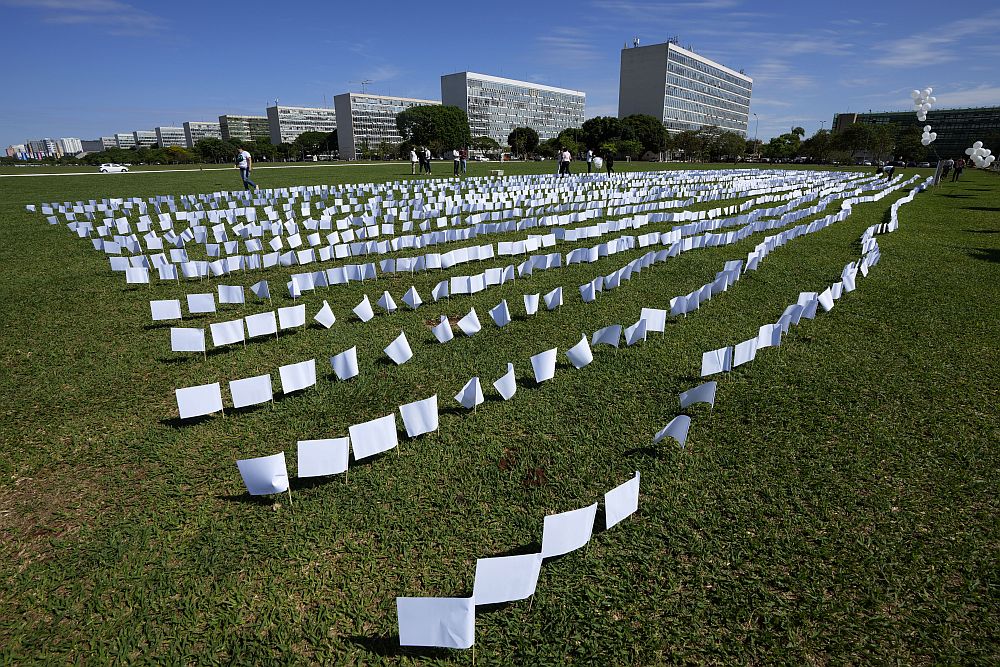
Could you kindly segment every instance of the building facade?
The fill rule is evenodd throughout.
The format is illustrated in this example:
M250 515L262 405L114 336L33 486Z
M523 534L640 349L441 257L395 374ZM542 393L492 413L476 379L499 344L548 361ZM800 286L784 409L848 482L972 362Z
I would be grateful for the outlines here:
M32 158L40 159L50 157L61 157L63 154L61 148L56 140L49 138L44 138L36 140L29 140L26 144L27 151Z
M267 116L270 134L270 140L272 144L291 143L301 134L307 132L320 132L329 133L337 129L336 114L334 109L281 106L267 107Z
M183 124L185 142L186 148L194 148L195 144L202 139L211 138L222 139L221 126L219 122L210 122L188 121Z
M528 127L534 129L542 141L555 137L564 129L581 127L584 119L586 96L584 92L465 71L441 76L441 104L460 107L468 116L472 137L488 136L503 146L507 144L509 135L515 127Z
M63 154L72 156L83 152L82 141L78 138L60 138L58 141L60 147Z
M226 114L219 116L219 123L222 140L228 140L234 139L253 142L259 139L270 139L270 133L268 120L267 116L255 116Z
M619 103L618 117L623 118L636 114L647 114L661 119L668 131L674 133L714 126L726 131L732 131L746 137L753 80L742 72L731 69L673 43L669 42L650 46L626 48L621 51Z
M185 138L184 128L180 127L162 126L157 126L154 130L157 145L162 148L170 146L179 146L183 147L186 143Z
M124 149L136 148L136 140L133 133L115 133L114 137L115 139L116 147Z
M133 136L135 143L135 147L139 148L142 147L155 147L157 144L157 133L153 130L144 131L136 130L133 132Z
M441 101L352 93L345 93L334 97L340 157L344 159L358 159L366 149L374 150L384 143L394 145L403 142L396 125L396 115L405 109L416 106L441 105Z
M15 158L21 160L28 159L28 155L27 146L24 144L17 144L15 145L11 145L7 147L6 152L7 157Z
M834 132L838 132L855 123L862 123L870 125L894 125L898 129L921 128L925 125L931 125L938 138L928 146L929 157L952 158L965 157L964 151L975 142L990 136L1000 135L1000 106L988 107L949 109L932 109L928 112L926 121L918 121L914 111L902 111L855 113L840 113L834 115L832 127ZM994 150L1000 150L1000 146L987 146Z

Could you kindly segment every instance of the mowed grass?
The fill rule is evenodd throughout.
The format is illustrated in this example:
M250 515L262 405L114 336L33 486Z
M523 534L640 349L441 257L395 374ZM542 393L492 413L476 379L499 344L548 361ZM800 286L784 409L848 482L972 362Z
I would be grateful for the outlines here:
M735 287L632 349L595 348L595 363L577 372L561 359L554 381L534 387L528 357L557 344L561 351L602 325L634 322L642 306L659 307L711 279L727 259L744 258L762 234L734 246L695 251L654 267L588 306L570 291L560 311L519 319L521 294L575 285L621 266L638 252L547 273L479 294L356 325L348 313L365 291L373 300L386 288L397 298L413 283L426 298L438 276L395 277L307 296L309 316L326 297L340 320L329 332L313 328L200 358L170 354L167 328L151 326L147 301L199 288L127 287L85 243L25 212L24 203L215 191L237 185L235 172L0 179L4 316L0 480L0 655L5 663L154 662L469 664L469 652L399 649L396 636L396 595L469 596L477 558L538 550L545 514L582 507L641 470L640 511L581 550L544 564L534 600L479 610L475 658L483 664L842 663L998 663L998 406L997 283L1000 260L1000 179L976 172L923 194L901 209L900 231L879 237L883 261L831 311L793 329L780 348L721 378L715 410L696 407L687 450L650 445L652 435L678 413L677 394L697 384L701 352L748 338L805 290L823 290L860 251L857 240L867 226L885 220L894 195L856 208L850 219L778 249ZM293 477L296 439L344 436L349 426L437 392L442 409L440 432L353 467L348 476L293 484L293 499L246 497L234 460L285 450ZM175 421L174 387L268 372L316 356L321 378L317 387L264 407L186 424ZM261 171L263 186L396 180L408 167L383 166ZM423 320L466 313L472 305L485 323L482 333L438 347ZM363 375L350 383L331 382L325 357L358 344ZM474 412L455 409L451 397L474 374L480 375L489 399ZM407 331L416 357L399 369L378 358L400 329ZM499 402L490 385L511 361L521 381L515 400ZM506 297L516 321L498 331L485 312ZM250 304L196 322L206 323L268 309ZM549 171L544 163L505 167L505 171ZM255 275L205 283L250 284Z

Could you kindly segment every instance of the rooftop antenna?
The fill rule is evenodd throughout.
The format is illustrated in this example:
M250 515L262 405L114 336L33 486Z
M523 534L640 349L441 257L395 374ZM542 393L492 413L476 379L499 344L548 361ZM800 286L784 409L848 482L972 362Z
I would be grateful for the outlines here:
M640 41L638 37L636 35L633 40L633 48L637 48L639 45Z
M667 39L667 43L670 44L679 45L679 37L675 35Z
M349 83L356 83L360 84L362 94L367 94L367 86L374 82L369 79L364 79L359 81L352 81Z

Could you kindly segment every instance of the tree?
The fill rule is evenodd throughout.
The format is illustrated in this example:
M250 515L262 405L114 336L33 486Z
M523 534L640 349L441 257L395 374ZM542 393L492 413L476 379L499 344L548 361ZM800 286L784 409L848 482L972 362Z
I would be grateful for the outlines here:
M592 149L597 148L603 143L611 141L616 141L622 137L622 123L618 118L609 116L599 116L587 120L583 123L582 128L583 140L587 147Z
M806 133L803 127L799 126L794 126L796 127L791 128L791 134L796 135L800 140L804 138Z
M219 163L225 161L231 161L234 157L235 152L229 143L217 138L206 138L198 140L195 145L194 150L204 162L213 163Z
M638 159L643 152L643 147L642 143L634 139L625 139L617 142L616 143L617 150L620 155L626 156L632 159Z
M623 130L628 132L635 140L639 141L644 152L660 153L668 148L670 144L669 134L660 119L648 114L635 114L622 119L621 123Z
M471 139L467 114L459 107L440 105L412 106L396 115L396 125L404 141L409 141L415 144L428 146L433 152L440 154L446 149L454 149L470 145Z
M801 143L800 136L793 132L780 135L772 138L764 148L764 153L769 159L785 161L790 160L797 152Z
M486 152L489 151L499 151L501 147L499 143L495 141L492 137L484 136L473 138L470 145L472 149Z
M703 138L698 131L692 130L688 130L678 133L674 138L674 147L683 153L685 160L698 157L702 154L704 147L704 142Z
M712 161L732 160L734 162L743 155L746 149L746 142L743 136L733 131L725 131L714 134L707 143L707 148Z
M539 143L539 138L538 134L534 129L527 127L516 127L508 136L507 140L509 145L514 153L523 156L535 151L538 147Z
M753 155L758 155L760 152L763 145L762 141L758 139L747 139L745 149L746 154Z
M872 126L861 123L854 123L843 129L837 132L834 136L834 147L849 152L852 162L859 151L867 150L871 140L871 132Z
M586 146L583 131L579 128L568 128L561 131L556 138L559 146L568 151L573 155L577 155L583 152Z
M797 152L798 156L809 157L819 163L825 163L833 149L833 139L830 131L821 129L811 137L802 142Z
M872 126L871 139L869 149L876 159L882 159L886 157L892 157L892 151L895 145L896 133L896 129L894 125L889 124Z
M297 155L301 156L300 159L304 160L307 155L315 155L326 150L328 132L310 131L301 133L294 141L293 146L295 147Z

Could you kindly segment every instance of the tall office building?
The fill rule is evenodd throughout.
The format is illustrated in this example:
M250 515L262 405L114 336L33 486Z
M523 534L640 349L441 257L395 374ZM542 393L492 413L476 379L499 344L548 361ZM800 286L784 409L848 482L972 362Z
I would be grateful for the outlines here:
M116 147L123 149L128 149L135 148L137 144L133 133L115 133L114 138L115 136Z
M335 109L280 106L267 107L267 115L270 132L270 139L272 144L291 143L301 134L305 132L323 132L328 133L337 129Z
M61 157L63 153L58 142L50 138L43 138L36 140L29 140L27 143L27 151L31 156L39 159L47 157Z
M28 151L26 144L18 144L14 145L7 146L6 153L7 157L16 158L22 160L27 158Z
M964 150L972 145L975 141L983 139L990 135L1000 134L1000 106L988 107L949 109L930 109L925 122L918 121L913 110L891 112L841 113L834 115L832 128L834 132L838 132L855 123L861 123L871 125L894 125L897 131L909 129L915 131L928 123L939 136L928 148L928 155L932 157L953 158L964 156ZM992 150L996 150L1000 147L989 146Z
M137 148L142 147L155 147L157 144L157 133L153 130L144 131L136 130L133 133L135 144Z
M366 148L374 150L383 142L397 144L403 142L396 125L396 114L412 106L441 105L441 101L352 93L347 93L335 96L334 101L337 123L339 151L342 159L355 159L361 156L361 152Z
M162 148L170 146L185 146L185 138L184 127L157 126L154 130L157 145Z
M213 138L222 139L221 126L219 122L210 122L188 121L183 124L183 128L185 140L185 144L187 148L193 148L198 141L208 138Z
M647 114L661 119L668 131L674 133L687 130L697 130L707 126L714 126L746 136L752 87L752 78L678 46L671 42L649 46L626 48L621 51L619 106L618 117L622 118L636 114Z
M517 127L530 127L538 133L540 140L554 139L563 129L580 127L583 123L586 96L584 92L465 71L441 76L442 104L461 108L467 113L472 137L487 136L506 146L510 132Z
M58 142L64 155L76 155L84 151L83 150L81 139L76 138L60 138Z
M267 116L234 115L228 114L219 116L220 129L223 141L235 139L246 141L255 141L259 139L270 139L270 131Z

